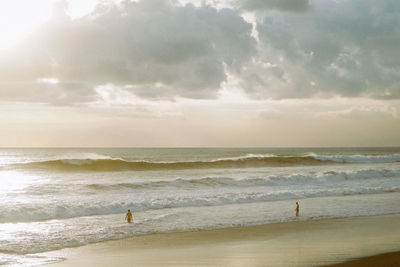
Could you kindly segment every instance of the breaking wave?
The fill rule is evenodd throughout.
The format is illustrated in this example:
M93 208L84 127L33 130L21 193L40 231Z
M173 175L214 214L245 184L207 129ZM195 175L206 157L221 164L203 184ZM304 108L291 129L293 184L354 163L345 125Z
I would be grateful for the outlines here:
M262 167L285 166L314 165L332 163L333 165L336 161L322 160L309 156L298 157L296 156L281 157L277 156L272 157L270 156L266 157L256 156L254 157L242 157L235 159L222 159L207 161L160 162L138 161L128 161L120 159L69 159L53 160L37 162L32 162L23 164L19 164L19 166L27 168L52 169L63 171L140 171L163 170L203 169L216 168L249 168Z
M198 188L203 187L207 188L218 187L243 187L266 186L297 185L308 185L319 184L332 185L336 183L341 183L347 181L359 181L376 179L381 181L386 178L400 178L400 172L395 170L385 169L382 170L366 169L354 172L345 172L329 171L315 175L297 174L293 174L289 176L268 176L264 178L249 178L237 179L226 177L208 177L196 179L184 179L178 178L173 180L165 181L136 182L130 183L104 184L88 184L86 187L93 190L101 190L139 189L182 188Z
M53 169L61 171L102 171L106 172L121 171L143 171L172 170L195 169L230 168L248 168L267 167L321 165L325 164L362 163L389 163L400 162L400 154L384 155L319 155L311 154L303 156L286 156L264 155L255 155L252 154L233 158L227 158L205 161L189 161L167 162L133 161L129 161L118 158L59 159L44 161L15 164L21 167L26 168L49 169Z
M400 162L400 154L375 155L323 155L309 154L309 156L314 158L318 160L342 163L391 163Z

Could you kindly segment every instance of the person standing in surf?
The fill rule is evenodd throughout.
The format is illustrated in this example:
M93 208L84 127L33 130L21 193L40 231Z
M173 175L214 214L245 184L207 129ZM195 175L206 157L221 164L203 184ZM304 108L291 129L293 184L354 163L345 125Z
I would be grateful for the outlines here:
M296 217L300 216L299 215L299 204L300 203L296 202L296 210L295 208L296 213Z
M132 214L129 208L126 214L125 219L125 221L126 219L128 223L131 223L132 221Z

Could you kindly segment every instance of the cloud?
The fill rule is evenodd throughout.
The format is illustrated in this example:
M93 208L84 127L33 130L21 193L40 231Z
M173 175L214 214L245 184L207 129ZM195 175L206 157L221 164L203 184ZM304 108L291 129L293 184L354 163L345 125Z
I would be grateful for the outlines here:
M136 97L153 100L173 100L177 98L206 99L217 98L229 79L234 81L233 89L241 90L254 99L290 99L303 98L358 97L388 100L400 98L400 16L400 2L395 0L376 1L370 0L337 1L275 0L241 0L239 9L227 6L223 8L208 4L181 4L177 1L157 0L142 0L137 2L124 1L119 4L103 1L89 15L75 19L68 18L66 2L62 2L54 7L54 16L21 44L7 51L0 51L0 100L30 101L63 105L89 103L97 100L100 93L94 89L109 84L127 91ZM253 18L251 23L245 20L246 16Z
M398 119L399 110L397 108L393 107L389 109L390 108L383 108L381 107L378 109L374 107L363 107L359 108L350 108L338 114L344 118L352 120L364 120L369 121L375 119L375 120L394 119Z
M333 99L311 99L265 100L265 104L259 113L259 117L265 120L271 121L276 120L281 122L285 120L298 122L303 121L322 121L326 122L331 121L345 120L350 121L362 121L366 122L371 121L391 121L394 123L400 119L400 101L391 101L374 99L356 98L335 98Z
M66 9L64 4L56 6L57 16L37 30L26 42L27 46L22 46L9 53L0 55L0 78L3 82L0 86L0 97L4 99L12 91L19 90L21 99L37 101L37 97L25 92L41 87L44 95L51 94L58 90L64 93L63 99L68 103L87 101L94 97L96 86L109 83L119 86L128 86L132 92L146 98L159 98L167 93L170 98L177 96L192 98L215 98L220 85L226 78L226 70L235 73L255 54L255 41L251 36L251 25L231 9L218 9L208 6L196 7L192 5L179 6L163 0L147 0L138 2L126 1L119 5L107 3L99 6L88 16L73 20L65 15ZM36 82L47 77L52 77L58 80L58 84L45 84ZM44 102L49 100L46 96Z
M274 98L278 99L287 98L330 97L334 96L375 98L380 99L400 99L400 53L395 52L400 45L400 18L398 14L400 7L400 2L394 0L374 1L354 0L356 1L314 1L312 11L300 14L276 12L265 13L259 18L260 22L257 26L257 30L260 41L259 48L259 58L246 66L241 78L241 87L254 97Z
M309 0L245 0L241 1L238 1L237 4L240 8L249 11L272 10L274 9L283 11L298 12L302 12L306 11L310 9L310 5Z

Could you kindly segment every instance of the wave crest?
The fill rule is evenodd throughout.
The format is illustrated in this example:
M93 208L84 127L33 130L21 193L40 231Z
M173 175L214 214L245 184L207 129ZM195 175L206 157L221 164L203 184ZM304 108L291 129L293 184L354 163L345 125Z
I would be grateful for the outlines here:
M253 157L242 157L235 159L221 159L209 161L193 161L171 162L128 161L120 159L71 159L53 160L37 162L32 162L18 165L21 167L27 168L54 169L64 171L134 171L169 170L194 169L223 168L249 168L262 167L285 166L312 165L325 164L330 162L326 160L322 160L309 156L289 156L285 157L273 156L255 156ZM333 160L329 163L335 163Z
M147 161L129 161L119 158L106 157L74 158L70 158L41 161L13 164L21 168L48 169L63 171L100 171L104 172L123 171L147 171L170 170L198 169L237 168L277 167L321 165L328 164L352 164L375 163L393 163L400 162L400 154L374 155L319 155L311 153L303 156L288 156L266 155L249 154L242 156L212 160L196 161L157 162Z
M344 172L330 171L313 175L307 174L294 174L287 176L274 176L274 175L265 177L236 179L227 177L207 177L196 179L186 179L178 178L173 180L125 183L107 184L89 184L85 186L92 190L109 190L132 189L132 190L141 189L180 188L205 187L243 187L266 186L295 185L308 185L319 184L332 185L337 183L341 183L345 181L354 181L371 180L375 179L381 181L386 178L395 178L400 177L400 172L398 171L387 169L378 170L370 169L366 169L353 172Z
M308 156L312 157L318 160L334 162L341 163L391 163L400 162L400 154L396 154L376 155L317 155L312 153L308 155Z

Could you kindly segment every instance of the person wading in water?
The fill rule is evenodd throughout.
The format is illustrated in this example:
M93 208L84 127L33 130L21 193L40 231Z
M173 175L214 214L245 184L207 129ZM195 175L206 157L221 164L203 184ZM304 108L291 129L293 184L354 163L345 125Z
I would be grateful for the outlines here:
M128 223L131 223L132 221L132 214L129 208L126 214L125 219L125 221L126 219Z

